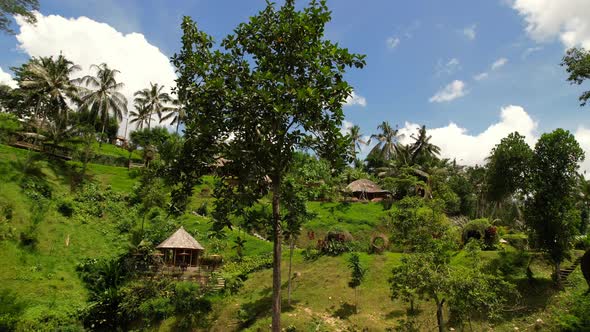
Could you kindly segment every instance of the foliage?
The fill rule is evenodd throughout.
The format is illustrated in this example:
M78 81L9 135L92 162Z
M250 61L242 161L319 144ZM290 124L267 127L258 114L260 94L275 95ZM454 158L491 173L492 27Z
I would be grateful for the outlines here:
M398 155L400 151L400 140L403 136L399 132L396 126L395 130L386 120L379 125L377 129L382 131L380 133L371 135L371 140L376 139L377 143L369 153L371 157L384 162L394 159Z
M171 106L172 100L169 94L165 92L163 92L164 86L160 85L157 83L150 83L150 87L136 92L134 93L135 99L134 98L135 103L141 107L145 108L149 115L147 117L148 131L151 127L151 120L154 114L157 114L161 123L163 118L163 113L168 112L172 110Z
M117 81L115 76L121 71L109 68L105 62L99 65L93 65L89 68L97 70L96 76L86 75L78 81L91 89L83 89L82 94L80 108L88 112L96 123L98 118L102 125L101 134L105 134L105 129L111 117L118 121L122 121L123 114L127 115L127 99L122 93L118 91L124 87L123 83Z
M6 33L11 34L16 34L10 27L12 20L12 16L21 16L27 23L34 24L36 23L35 11L39 10L39 0L3 0L0 4L0 30Z
M362 283L365 278L367 272L367 268L360 263L360 259L358 253L351 253L351 254L348 260L348 266L351 272L351 277L348 283L349 287L354 289L355 293L355 311L359 311L358 310L357 289Z
M151 145L157 146L161 146L169 139L171 135L165 127L155 127L153 128L146 128L139 130L134 131L130 134L130 138L133 144L143 147L144 149Z
M0 290L0 331L11 331L15 330L16 325L18 322L24 308L25 304L19 301L16 294L7 290Z
M567 306L568 310L565 312L561 312L556 318L557 323L559 330L568 332L581 331L590 331L590 297L588 292L583 293L581 292L577 292L569 296Z
M561 65L566 67L566 70L569 75L567 80L572 84L581 85L590 75L590 53L586 50L582 48L572 48L567 50L566 54L563 58ZM590 91L584 91L579 98L582 106L586 105L587 101L590 97Z
M0 143L4 143L8 142L9 138L16 132L22 129L22 126L15 115L7 113L0 112Z
M300 11L296 10L294 0L289 0L278 9L271 3L262 11L239 26L221 42L222 49L213 50L212 38L199 30L191 19L185 18L182 25L184 31L182 51L172 58L180 74L177 81L179 102L188 107L185 135L192 145L185 145L185 159L178 162L189 165L211 165L214 157L220 155L230 160L217 170L222 179L237 180L237 188L223 180L217 191L215 226L218 231L231 226L230 215L239 212L265 195L268 190L267 175L272 182L273 204L273 237L275 258L273 284L273 330L280 330L280 271L281 247L280 215L281 185L292 164L295 149L310 149L335 164L336 168L342 168L347 158L348 140L343 137L340 128L344 116L342 106L352 89L344 79L346 67L364 67L364 57L354 54L324 38L324 29L331 16L325 1L314 1ZM183 166L179 173L202 175L203 168L189 171ZM195 181L186 181L190 187Z
M486 274L477 268L469 268L464 267L453 269L448 282L448 305L450 310L451 320L461 322L470 321L474 316L486 317L489 319L496 319L509 303L513 303L518 296L514 285L507 282L498 277Z
M396 203L396 208L391 211L388 215L387 224L391 234L391 242L399 246L404 250L415 251L424 251L431 247L433 240L442 237L448 228L448 226L440 207L436 200L428 202L418 197L406 197Z
M496 227L492 226L489 220L485 218L480 219L476 219L471 221L463 227L462 234L463 241L465 244L474 239L481 242L486 250L494 250L499 240Z
M543 134L536 144L531 167L531 181L532 197L527 201L526 210L526 221L532 231L531 235L535 242L536 246L547 253L556 266L555 274L559 273L559 265L568 255L580 221L580 213L576 210L574 197L579 163L584 157L584 153L572 134L562 129L558 129L549 134Z
M526 189L530 166L533 153L530 147L525 141L525 137L520 135L517 131L502 139L500 143L493 148L487 160L486 185L487 194L490 200L495 202L499 202L518 192L525 193Z

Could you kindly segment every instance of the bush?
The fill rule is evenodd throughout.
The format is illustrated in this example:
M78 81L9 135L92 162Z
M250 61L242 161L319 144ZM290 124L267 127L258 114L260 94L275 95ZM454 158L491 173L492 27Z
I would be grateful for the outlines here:
M22 127L18 119L18 117L13 114L8 113L0 112L0 142L4 143L8 142L12 134L22 129Z
M516 233L518 234L507 234L503 236L503 239L507 241L510 245L519 250L524 250L528 249L529 245L528 244L528 237L526 234L520 233Z
M27 176L20 181L20 186L26 195L32 199L35 200L42 198L50 199L52 196L52 189L47 182L40 178L35 176Z
M590 295L580 292L572 294L568 300L567 311L561 313L557 315L556 322L560 331L590 331Z
M21 246L26 247L31 249L35 249L37 244L38 244L38 233L36 227L32 226L30 226L25 230L20 232L20 238L19 236Z
M575 249L582 250L586 250L590 249L590 237L587 235L584 235L576 237L574 244Z
M208 216L209 214L208 208L208 204L207 202L203 202L196 211L199 215L204 216Z
M482 241L484 249L490 250L494 250L499 240L498 232L495 226L492 226L488 219L483 218L481 219L476 219L471 221L463 227L463 243L467 243L472 239Z
M74 203L73 201L66 199L65 199L58 203L57 209L59 213L68 218L72 216L75 210Z
M2 290L0 293L0 331L13 331L18 323L19 319L24 308L24 303L17 300L17 296L8 290Z

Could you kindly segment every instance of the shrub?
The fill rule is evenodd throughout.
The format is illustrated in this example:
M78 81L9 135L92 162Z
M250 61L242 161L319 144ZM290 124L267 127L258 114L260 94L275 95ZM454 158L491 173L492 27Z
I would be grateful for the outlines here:
M19 319L24 308L24 303L18 301L17 296L8 290L2 290L0 293L0 331L13 331L18 323Z
M469 240L473 239L482 241L484 249L491 250L495 248L499 240L498 232L495 226L492 226L488 219L483 218L481 219L476 219L471 221L463 227L463 243L469 242Z
M47 182L40 178L35 176L28 176L24 177L20 183L20 185L24 193L29 197L34 200L40 199L41 198L45 198L50 199L52 196L52 189Z
M523 250L528 249L529 245L528 244L528 237L526 234L520 233L516 233L518 234L507 234L503 236L503 239L507 241L510 245L519 250Z
M59 210L57 211L65 217L71 217L75 211L74 202L70 200L66 199L65 199L58 203L57 210Z
M561 313L557 315L556 322L560 331L590 331L590 296L581 292L576 292L570 296L567 307L567 311Z
M587 235L584 235L576 237L574 245L575 248L581 250L586 250L590 249L590 237Z
M207 202L203 202L196 211L199 215L204 216L208 216L209 214L208 208L208 204Z
M32 226L30 226L25 230L20 232L20 238L19 236L21 246L26 247L31 249L35 249L37 244L38 244L38 233L36 227Z

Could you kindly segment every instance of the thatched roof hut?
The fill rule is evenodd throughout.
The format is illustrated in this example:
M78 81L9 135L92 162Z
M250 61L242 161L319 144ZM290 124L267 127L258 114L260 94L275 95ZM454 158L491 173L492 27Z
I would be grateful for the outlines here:
M371 200L375 198L383 198L387 197L390 193L389 191L383 189L379 186L373 182L367 179L359 179L351 183L346 187L346 191L350 193L355 197L359 199Z
M204 247L195 239L181 226L179 229L168 238L156 247L159 250L164 253L164 260L166 264L176 266L198 266L198 258L203 250L204 252Z

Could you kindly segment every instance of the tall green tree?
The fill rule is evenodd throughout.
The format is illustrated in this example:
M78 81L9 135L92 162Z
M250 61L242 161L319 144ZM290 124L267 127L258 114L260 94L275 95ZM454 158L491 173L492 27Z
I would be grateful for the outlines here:
M226 216L252 204L270 191L272 197L273 281L272 308L272 331L280 331L281 295L281 250L282 236L280 211L283 181L293 162L295 151L309 149L334 162L334 169L343 167L349 156L348 140L339 132L344 117L342 106L353 89L344 79L346 68L353 66L361 68L365 65L364 56L353 54L324 37L325 26L332 18L325 2L312 0L304 9L296 10L294 0L287 0L280 9L271 3L246 23L241 24L221 42L221 49L213 47L212 38L200 31L189 17L183 20L183 50L172 59L180 76L177 81L179 101L187 105L185 158L179 162L179 172L174 176L188 184L173 192L173 196L183 202L197 176L215 161L215 156L222 156L228 160L217 170L222 180L216 191L215 231L231 226L231 219ZM180 164L191 165L191 169Z
M99 65L92 65L89 69L96 69L96 76L88 75L81 78L79 82L89 88L83 91L81 100L82 102L80 108L89 111L95 120L99 120L102 124L101 134L104 135L105 130L111 117L120 122L124 114L127 114L127 99L120 91L125 85L121 82L117 82L116 76L120 71L108 67L107 63L103 63Z
M575 206L577 191L577 184L579 163L584 159L584 153L571 133L562 129L557 129L551 133L543 134L536 144L531 164L531 198L526 201L526 221L532 231L531 235L538 247L547 253L554 265L554 275L557 286L561 286L559 276L560 266L564 259L568 257L580 220L580 215Z
M143 105L149 110L148 125L148 129L151 128L151 119L156 113L161 123L163 113L168 112L171 110L170 104L173 100L167 92L163 92L165 86L157 84L150 83L150 87L139 91L135 92L135 102Z
M396 157L400 150L401 145L400 140L403 136L399 132L398 128L393 128L387 121L383 121L377 128L382 131L380 133L371 135L371 140L376 139L377 143L370 152L369 155L371 157L375 157L383 161L387 161L391 160Z
M561 65L567 68L565 69L569 75L567 79L571 84L580 85L590 77L590 52L582 48L572 48L568 50L563 58ZM582 92L579 98L580 106L585 106L590 96L590 90Z
M130 123L136 123L136 129L139 130L143 129L145 124L146 125L147 125L149 121L151 113L151 111L145 104L135 102L135 110L131 111L130 114Z
M527 193L527 184L529 177L531 161L533 157L533 151L525 141L525 137L516 132L514 132L501 140L491 151L490 155L487 159L486 184L486 195L488 200L493 203L494 208L500 206L502 202L510 198L519 193L523 195Z
M26 22L32 24L36 23L36 18L34 12L39 10L39 0L0 0L0 30L8 34L15 34L11 27L12 20L12 16L18 15L25 19Z
M368 142L367 142L363 139L363 135L359 126L357 125L353 125L350 129L349 136L351 140L351 149L353 157L356 159L357 153L361 150L363 145L367 146Z
M67 127L70 110L69 101L78 101L79 89L70 75L81 69L63 56L59 55L57 58L49 57L33 57L26 63L20 67L14 69L15 75L21 91L25 96L23 102L35 110L33 116L35 120L43 119L43 121L53 121L59 129L64 129Z
M183 123L186 117L187 111L185 105L180 104L177 99L172 102L173 106L169 110L167 114L161 118L160 122L166 121L171 119L170 125L176 125L175 131L177 135L178 133L180 123Z
M432 136L427 134L426 128L425 124L418 129L417 135L412 134L411 137L414 141L410 146L411 160L412 164L418 161L426 162L437 158L440 154L440 148L434 144L430 143Z

